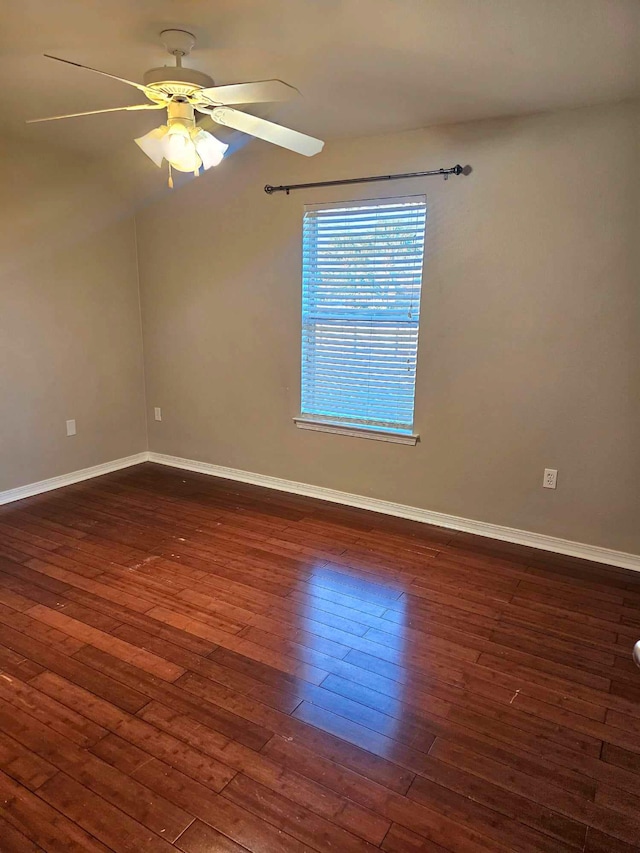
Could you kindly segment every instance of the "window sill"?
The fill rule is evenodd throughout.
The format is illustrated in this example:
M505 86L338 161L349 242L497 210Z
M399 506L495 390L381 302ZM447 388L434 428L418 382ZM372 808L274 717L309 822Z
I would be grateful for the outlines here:
M352 426L307 418L298 417L293 419L297 427L301 429L337 434L406 445L416 445L420 435L374 429L370 429L362 426Z

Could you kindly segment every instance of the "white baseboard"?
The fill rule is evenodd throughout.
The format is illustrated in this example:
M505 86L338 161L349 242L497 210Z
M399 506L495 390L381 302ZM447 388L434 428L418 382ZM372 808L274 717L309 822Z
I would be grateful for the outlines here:
M148 461L149 453L145 451L140 453L62 475L45 480L29 484L12 489L0 492L0 505L56 489L85 480Z
M640 555L633 554L480 521L473 520L410 506L260 474L153 452L148 452L148 461L189 471L204 473L218 477L252 484L290 493L301 495L417 521L548 551L633 570L640 571Z
M237 469L151 452L144 451L140 453L34 483L0 492L0 505L49 491L148 461L185 470L203 473L221 478L248 483L273 489L417 521L548 551L633 570L640 571L640 555L637 555L541 534L446 514L406 505Z

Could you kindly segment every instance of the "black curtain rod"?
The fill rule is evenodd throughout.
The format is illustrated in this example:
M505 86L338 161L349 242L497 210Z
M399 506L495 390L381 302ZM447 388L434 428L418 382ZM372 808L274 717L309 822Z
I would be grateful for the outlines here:
M453 167L428 171L406 173L400 174L373 176L358 178L289 185L274 186L267 184L264 188L265 193L270 195L277 192L285 192L289 194L291 190L364 183L431 176L442 175L446 181L451 174L458 175L466 173L466 167L464 168L459 164Z

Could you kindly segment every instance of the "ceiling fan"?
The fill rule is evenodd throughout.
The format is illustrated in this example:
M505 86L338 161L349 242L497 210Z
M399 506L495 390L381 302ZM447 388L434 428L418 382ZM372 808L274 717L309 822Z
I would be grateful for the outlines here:
M279 80L271 80L215 86L212 78L202 72L182 66L182 58L190 53L195 44L195 36L186 31L170 29L161 32L160 36L169 54L175 57L176 65L152 69L145 73L143 85L69 60L45 54L49 58L106 76L134 87L143 92L151 103L88 111L28 120L28 124L110 112L167 109L167 122L134 141L159 168L165 159L169 165L169 187L173 186L171 169L197 174L220 163L229 146L196 124L196 113L207 115L215 122L307 156L319 153L324 144L321 140L233 108L229 105L285 101L300 95L298 90Z

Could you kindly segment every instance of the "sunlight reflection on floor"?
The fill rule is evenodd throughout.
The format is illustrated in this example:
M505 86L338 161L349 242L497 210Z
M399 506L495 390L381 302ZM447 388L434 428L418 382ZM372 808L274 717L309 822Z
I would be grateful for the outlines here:
M349 731L356 719L358 725L371 729L372 736L385 745L379 735L401 741L400 729L402 725L404 684L407 649L407 598L401 589L373 583L349 572L348 567L324 564L314 568L306 586L304 621L314 622L307 629L344 646L348 650L331 664L331 672L321 685L331 692L327 697L326 710L349 720ZM332 627L318 622L318 618L327 619L327 614L331 614ZM317 703L322 703L325 697L321 691ZM389 752L395 746L389 743Z

